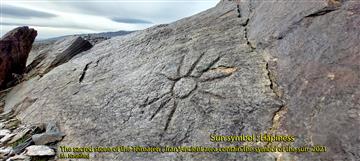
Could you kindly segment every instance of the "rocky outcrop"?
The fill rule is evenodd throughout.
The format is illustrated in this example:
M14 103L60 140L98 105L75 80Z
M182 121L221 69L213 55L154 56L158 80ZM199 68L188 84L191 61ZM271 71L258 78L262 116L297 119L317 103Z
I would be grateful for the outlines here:
M21 122L15 118L16 114L12 111L6 113L0 114L0 159L8 161L19 160L54 160L55 151L53 146L59 141L61 141L64 135L60 130L55 122L50 122L45 125L44 124L28 125L21 124Z
M280 109L283 115L279 121L280 125L278 129L278 133L286 133L298 136L295 145L326 145L329 149L328 153L315 154L309 153L296 155L298 160L360 160L359 150L360 140L359 136L360 130L360 50L359 46L360 38L360 1L334 1L292 2L288 1L280 4L263 2L256 7L248 25L249 33L249 40L251 44L264 54L269 56L268 62L269 70L273 78L274 90L278 92L286 103L284 108ZM283 154L281 158L286 158L288 154Z
M89 160L189 160L193 161L242 160L252 161L259 160L283 161L292 160L360 160L359 145L360 121L359 46L359 25L360 3L355 1L277 1L251 0L241 3L242 18L238 18L235 3L226 1L220 3L215 7L206 11L170 24L156 26L124 36L103 41L79 56L45 74L40 78L35 77L15 87L5 99L5 107L19 112L18 119L28 123L38 123L52 121L57 121L66 135L60 145L77 147L86 146L204 146L219 147L233 145L248 145L252 143L221 143L210 142L209 134L231 135L264 133L296 136L294 146L323 145L329 148L326 153L174 153L98 153ZM265 143L253 143L259 146Z
M1 50L0 57L0 87L5 88L7 83L16 79L13 75L22 75L25 69L26 61L27 59L33 43L37 35L37 31L33 29L28 29L30 28L26 27L19 27L14 29L10 31L1 38L0 43L0 52Z
M26 71L29 77L36 75L40 75L41 76L45 74L51 70L52 69L68 61L73 57L78 54L91 48L92 46L89 42L78 36L73 36L71 37L67 37L63 39L61 39L55 42L51 45L44 46L40 49L42 50L37 50L37 53L32 53L37 55L36 56L32 56L32 59L30 59Z

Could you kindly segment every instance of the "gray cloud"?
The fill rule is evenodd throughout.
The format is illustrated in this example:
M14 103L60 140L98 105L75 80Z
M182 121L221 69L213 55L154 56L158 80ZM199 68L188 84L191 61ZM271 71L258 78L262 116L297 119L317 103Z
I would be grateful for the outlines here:
M39 24L27 23L21 23L5 22L0 22L0 25L9 26L32 26L45 27L56 28L60 28L77 29L82 29L93 30L97 28L93 28L84 26L74 25L67 25L51 24L41 24L37 23Z
M13 17L18 18L29 18L33 17L42 18L47 18L56 17L57 15L50 13L34 10L25 8L8 5L5 5L5 3L2 7L2 14Z
M165 0L156 2L143 0L134 0L132 1L103 1L88 1L85 3L68 2L56 1L49 1L53 7L57 7L55 6L61 7L61 10L74 13L79 13L89 15L100 16L108 18L118 18L116 17L125 18L134 18L149 21L156 24L163 23L168 23L179 19L185 17L190 16L194 14L214 6L218 3L218 0L208 0L209 2L204 1L182 0L184 1L174 0Z
M152 24L152 22L145 20L140 19L126 18L115 17L110 19L112 20L112 21L120 23L136 24Z

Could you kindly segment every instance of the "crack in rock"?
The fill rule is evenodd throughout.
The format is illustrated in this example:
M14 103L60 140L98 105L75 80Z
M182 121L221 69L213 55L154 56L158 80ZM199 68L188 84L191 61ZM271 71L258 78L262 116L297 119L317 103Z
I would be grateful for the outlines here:
M87 69L88 71L89 65L93 62L88 62L90 63L87 63L83 69L79 79L79 83L83 83L82 82L85 77Z
M276 112L275 110L272 120L272 127L270 128L270 132L273 133L274 133L279 130L279 129L281 125L281 123L285 114L287 113L288 109L286 106L282 105Z
M246 43L251 49L251 51L255 51L256 49L256 47L249 41L249 37L248 34L249 34L248 30L248 26L250 19L251 18L247 18L247 19L244 24L241 25L244 27L244 37L246 41Z
M282 93L279 89L279 87L277 83L276 84L275 75L271 70L270 67L269 62L266 63L266 68L268 79L270 82L269 86L273 93L279 98L281 98L283 94Z

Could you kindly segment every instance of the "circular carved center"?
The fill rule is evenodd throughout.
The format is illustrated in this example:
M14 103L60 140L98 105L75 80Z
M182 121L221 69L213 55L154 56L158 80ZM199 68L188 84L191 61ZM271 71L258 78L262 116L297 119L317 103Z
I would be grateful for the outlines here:
M188 96L192 91L196 89L197 84L195 80L191 78L181 78L180 80L175 83L174 90L174 94L178 97L183 98Z

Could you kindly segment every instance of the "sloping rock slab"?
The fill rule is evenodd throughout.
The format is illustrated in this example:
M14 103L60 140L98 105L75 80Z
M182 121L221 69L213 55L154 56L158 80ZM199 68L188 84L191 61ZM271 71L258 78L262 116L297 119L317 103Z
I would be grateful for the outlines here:
M69 36L59 40L54 43L53 45L46 47L39 51L38 55L34 58L33 58L32 62L28 65L26 70L29 76L35 75L39 75L41 76L45 74L51 70L52 69L68 61L73 57L78 54L91 48L92 46L89 42L78 36Z

